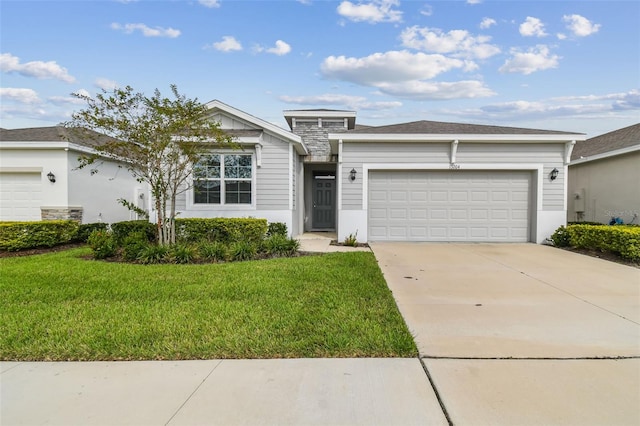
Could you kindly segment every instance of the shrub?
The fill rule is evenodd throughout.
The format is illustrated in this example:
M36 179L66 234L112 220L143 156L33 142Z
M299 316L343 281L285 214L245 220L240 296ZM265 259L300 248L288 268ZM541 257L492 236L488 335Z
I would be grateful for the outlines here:
M147 243L146 247L143 248L140 252L137 260L141 263L146 264L151 264L162 263L165 259L169 251L168 247L160 245L153 243Z
M551 239L556 247L566 247L570 245L570 235L567 230L564 226L561 226L552 234Z
M267 237L278 235L286 237L288 236L288 231L286 223L278 222L273 222L268 224L267 235L266 233Z
M148 236L146 233L139 231L130 234L125 237L122 243L122 254L124 259L128 261L133 261L137 260L143 250L149 245Z
M77 222L69 220L57 220L53 221L27 222L4 222L0 223L0 250L15 251L25 249L40 247L50 247L71 242L77 234L79 226Z
M202 259L217 262L226 260L227 256L227 246L220 242L215 241L213 242L204 242L199 245L199 253Z
M266 254L270 255L279 256L292 256L299 248L300 244L298 240L284 236L280 234L274 234L263 241L262 247Z
M621 225L610 226L606 225L568 225L567 230L570 237L570 244L577 248L587 248L618 253L623 258L636 261L640 259L640 228L636 227Z
M89 237L92 232L97 230L106 231L108 228L108 223L98 222L96 223L80 224L76 235L73 240L79 242L87 242Z
M254 259L257 253L257 244L250 241L238 241L231 244L229 251L230 260L237 261L250 260Z
M117 251L117 247L115 241L111 232L104 230L94 230L89 236L87 241L93 252L94 259L103 259L113 257Z
M196 248L192 246L184 244L176 244L168 248L167 258L170 262L180 264L185 264L194 262L197 258L198 253Z
M111 224L111 228L116 242L120 246L126 237L131 234L140 232L146 235L148 241L155 241L157 237L156 225L145 220L134 220L130 221L124 221Z
M241 240L245 240L257 243L262 241L267 231L267 221L264 219L248 218L181 218L176 220L176 235L178 241L187 243L191 242L210 241L218 241L226 244Z

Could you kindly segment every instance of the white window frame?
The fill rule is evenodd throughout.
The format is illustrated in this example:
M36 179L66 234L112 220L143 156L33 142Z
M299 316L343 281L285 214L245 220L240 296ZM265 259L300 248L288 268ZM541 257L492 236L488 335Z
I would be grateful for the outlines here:
M192 175L189 188L186 193L187 199L187 208L190 210L256 210L256 177L257 171L256 156L255 152L246 150L241 152L235 151L217 151L208 153L207 155L220 155L221 173L220 181L221 183L221 201L219 204L209 203L194 203L195 191L195 180ZM224 157L227 155L246 155L251 157L251 204L242 203L230 204L225 203L226 190L225 183L226 180L243 180L241 179L230 178L228 179L224 178Z

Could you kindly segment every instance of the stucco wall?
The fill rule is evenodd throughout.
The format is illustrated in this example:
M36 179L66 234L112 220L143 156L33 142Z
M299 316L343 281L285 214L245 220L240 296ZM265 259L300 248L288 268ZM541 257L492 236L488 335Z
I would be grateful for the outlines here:
M619 217L626 223L630 223L635 215L640 216L640 152L634 152L612 157L569 166L569 175L567 196L568 198L567 221L589 221L605 223L609 223L612 217ZM640 217L636 217L633 223L640 224ZM579 215L577 210L584 210L583 214Z
M98 161L94 167L99 172L91 176L89 168L77 170L79 153L61 146L60 148L21 149L3 149L0 155L0 169L41 168L41 207L49 218L71 211L82 210L82 223L88 223L100 221L110 223L134 218L128 210L117 203L117 198L133 199L138 187L141 191L145 186L139 183L124 170L119 170L116 164L108 161ZM50 182L46 175L50 172L55 175L55 183Z
M146 208L148 201L147 184L137 182L135 178L124 168L119 168L116 163L107 161L98 162L95 168L99 171L92 175L89 167L78 170L78 153L69 151L67 165L69 193L69 206L83 206L83 223L89 223L100 222L111 223L128 220L137 219L137 215L118 203L117 199L124 199L135 204L139 207ZM141 199L139 194L143 194Z

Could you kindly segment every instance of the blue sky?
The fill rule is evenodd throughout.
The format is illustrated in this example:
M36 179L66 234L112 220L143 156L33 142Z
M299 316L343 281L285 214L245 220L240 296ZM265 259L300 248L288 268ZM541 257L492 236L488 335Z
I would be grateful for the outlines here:
M285 128L282 110L320 108L355 110L360 124L378 125L424 120L489 124L582 132L590 137L640 122L640 1L424 1L378 0L325 1L315 0L241 1L234 0L148 1L24 1L0 0L0 127L11 128L56 125L82 106L70 94L76 92L92 95L101 90L127 85L150 95L155 88L168 95L172 83L183 93L204 102L216 99Z

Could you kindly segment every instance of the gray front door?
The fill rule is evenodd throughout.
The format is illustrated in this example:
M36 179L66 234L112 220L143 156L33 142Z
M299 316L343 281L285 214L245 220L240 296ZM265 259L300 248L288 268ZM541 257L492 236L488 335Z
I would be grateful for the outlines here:
M335 229L335 175L324 174L314 175L313 184L313 193L312 200L313 204L312 215L312 228L317 230L324 229Z

